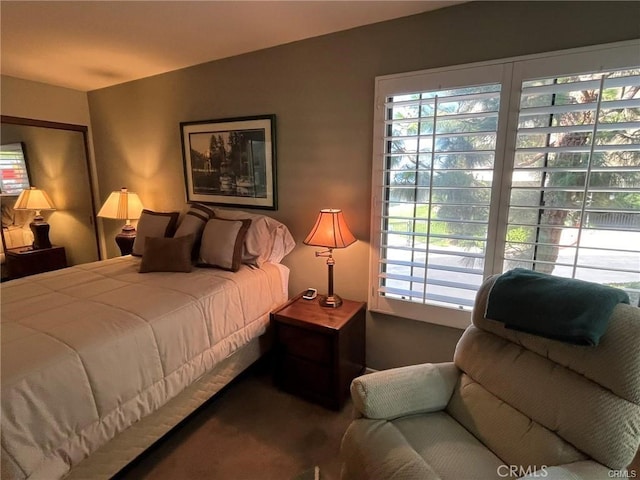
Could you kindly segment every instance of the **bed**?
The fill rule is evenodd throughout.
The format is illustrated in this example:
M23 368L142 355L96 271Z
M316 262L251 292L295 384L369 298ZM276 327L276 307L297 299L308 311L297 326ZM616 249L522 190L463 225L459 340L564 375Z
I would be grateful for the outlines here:
M267 330L270 312L287 299L288 268L276 262L242 263L236 272L213 268L193 268L190 273L157 271L139 274L144 257L126 256L32 276L2 284L2 398L2 479L109 478L177 424L261 356L269 348Z

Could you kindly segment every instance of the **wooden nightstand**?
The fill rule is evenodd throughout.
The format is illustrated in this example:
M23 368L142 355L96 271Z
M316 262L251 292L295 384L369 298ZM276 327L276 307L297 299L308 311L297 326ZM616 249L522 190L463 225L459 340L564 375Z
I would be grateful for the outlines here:
M345 300L341 307L333 309L320 306L317 299L311 300L302 299L301 294L271 314L271 321L274 328L275 344L275 384L286 391L299 395L333 409L340 409L349 394L349 389L352 379L363 373L365 366L365 303Z
M6 250L6 259L9 278L13 279L67 267L66 255L64 247L60 246L53 246L49 248L35 250L27 247Z

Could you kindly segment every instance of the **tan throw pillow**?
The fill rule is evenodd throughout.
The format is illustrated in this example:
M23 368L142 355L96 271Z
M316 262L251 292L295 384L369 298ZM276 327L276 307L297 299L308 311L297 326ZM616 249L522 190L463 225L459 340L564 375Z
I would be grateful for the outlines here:
M191 252L195 235L191 234L181 237L146 237L144 253L141 261L139 273L156 272L188 272L192 271Z
M179 212L155 212L144 209L142 213L137 225L137 232L133 247L132 255L137 256L142 256L144 252L146 237L172 237L179 214Z
M216 267L236 272L239 269L242 262L242 250L245 237L251 223L250 219L238 220L230 220L215 218L208 221L203 231L198 262L198 266Z

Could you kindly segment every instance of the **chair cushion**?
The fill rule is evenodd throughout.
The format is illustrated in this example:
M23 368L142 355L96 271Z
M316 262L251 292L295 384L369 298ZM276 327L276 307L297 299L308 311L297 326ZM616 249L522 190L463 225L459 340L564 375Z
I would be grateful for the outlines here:
M442 480L437 474L405 440L403 436L393 424L385 420L358 419L351 423L343 437L340 451L343 460L342 479L357 480L383 479L388 480Z
M504 463L450 416L444 412L408 416L391 421L363 419L355 420L348 429L343 440L342 451L350 473L356 479L411 479L430 480L434 479L449 480L483 480L500 479L498 468Z
M509 465L517 465L536 466L565 464L587 459L586 456L556 434L539 424L489 392L481 384L474 382L468 375L463 374L447 408L447 412Z
M494 278L484 282L477 295L472 317L473 323L464 333L456 347L454 364L493 395L566 441L598 462L616 470L624 468L631 462L640 444L640 360L640 309L624 304L617 304L610 319L608 328L597 347L572 345L526 333L506 329L502 323L484 318L487 300ZM547 465L557 464L556 458L548 458ZM488 444L496 452L502 448L496 444ZM495 439L506 444L508 440Z
M640 349L636 347L640 342L640 309L626 304L618 304L614 309L608 323L608 327L597 348L578 347L538 336L505 328L504 324L484 317L489 293L497 275L485 281L478 292L472 316L473 323L477 328L492 333L569 369L610 390L618 396L640 405L640 369L627 367L631 365L640 365Z
M443 411L430 414L405 417L391 421L411 446L433 469L444 480L469 479L467 480L500 478L498 467L505 463L493 453L454 419Z
M559 436L599 462L615 470L625 468L632 460L638 447L640 427L640 406L619 397L609 390L577 373L533 352L488 332L469 326L458 343L454 356L455 365L499 399ZM551 457L545 460L546 465L556 465L561 459ZM495 437L496 442L509 443L505 437ZM487 445L495 451L500 448L496 443ZM577 349L590 349L599 347L572 346ZM476 418L485 414L484 409L476 413ZM546 341L560 343L553 340Z

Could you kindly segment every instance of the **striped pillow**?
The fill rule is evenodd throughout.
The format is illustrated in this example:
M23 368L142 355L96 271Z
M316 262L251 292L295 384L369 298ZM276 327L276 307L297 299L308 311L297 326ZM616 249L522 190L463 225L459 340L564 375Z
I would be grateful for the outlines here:
M192 252L192 258L196 259L200 248L202 233L206 224L209 219L213 218L214 212L204 205L197 203L189 204L189 209L181 220L175 233L174 238L185 236L192 234L194 235L194 242Z

